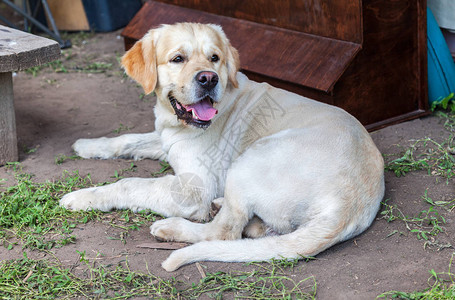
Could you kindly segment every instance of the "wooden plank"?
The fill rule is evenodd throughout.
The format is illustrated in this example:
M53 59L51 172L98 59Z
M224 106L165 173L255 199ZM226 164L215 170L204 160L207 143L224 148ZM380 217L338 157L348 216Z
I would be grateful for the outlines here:
M8 162L18 161L18 156L16 132L15 114L14 110L13 95L12 72L6 72L4 73L0 73L0 140L0 165L3 165Z
M0 72L9 72L22 70L56 60L60 57L60 48L57 42L49 39L27 33L4 26L0 25Z
M318 36L257 23L208 13L161 3L149 0L132 20L121 34L131 40L139 40L151 28L164 24L170 24L178 22L188 22L213 23L221 25L235 48L239 51L243 69L247 71L286 81L322 91L329 92L361 48L360 44Z
M241 19L254 22L278 27L325 37L358 43L362 42L361 0L338 1L316 0L307 1L297 0L260 0L248 1L228 0L218 1L215 6L213 0L157 0L157 1L228 17Z

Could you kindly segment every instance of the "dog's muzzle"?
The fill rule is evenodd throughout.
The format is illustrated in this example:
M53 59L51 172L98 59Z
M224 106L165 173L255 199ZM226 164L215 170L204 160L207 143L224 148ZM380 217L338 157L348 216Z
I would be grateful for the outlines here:
M195 79L198 87L197 96L200 100L198 102L186 105L179 102L172 94L172 91L168 96L169 100L175 112L178 119L183 120L186 124L205 129L210 126L212 118L219 112L213 106L213 95L215 95L215 87L217 86L219 79L218 75L214 72L210 71L202 71L196 74Z

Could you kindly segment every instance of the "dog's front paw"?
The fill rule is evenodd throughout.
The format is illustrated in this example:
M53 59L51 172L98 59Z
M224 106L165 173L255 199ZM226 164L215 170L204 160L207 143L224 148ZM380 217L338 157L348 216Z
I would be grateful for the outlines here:
M92 158L103 159L107 159L114 158L115 154L110 144L110 139L103 137L104 138L88 139L80 139L75 142L72 147L76 154L81 157L87 159Z
M154 224L150 227L151 233L155 238L162 241L167 241L186 242L195 243L191 230L188 230L193 223L182 218L178 217L173 217L154 222Z
M60 201L60 205L68 209L73 210L86 210L97 209L105 211L108 211L112 208L107 206L104 200L103 202L99 197L100 196L95 194L96 188L86 188L88 189L83 189L66 194Z

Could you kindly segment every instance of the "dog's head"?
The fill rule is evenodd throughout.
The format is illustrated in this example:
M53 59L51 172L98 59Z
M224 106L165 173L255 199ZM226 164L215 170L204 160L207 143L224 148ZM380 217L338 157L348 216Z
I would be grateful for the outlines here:
M238 85L236 74L239 68L239 58L237 50L233 48L220 26L210 24L182 23L172 25L164 25L156 29L152 29L125 54L122 59L122 64L127 74L143 86L146 95L155 90L159 100L185 124L206 129L217 112L217 105L229 84L236 89Z

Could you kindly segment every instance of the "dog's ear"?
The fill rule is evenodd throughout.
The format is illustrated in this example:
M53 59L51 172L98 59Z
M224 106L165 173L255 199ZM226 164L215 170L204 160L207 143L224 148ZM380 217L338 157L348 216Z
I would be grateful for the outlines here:
M123 67L128 75L140 84L141 84L146 94L150 94L155 89L157 82L157 78L156 55L154 43L150 32L134 45L131 49L126 52L121 61Z
M238 82L236 76L237 73L240 68L240 61L238 52L229 42L228 47L227 62L228 74L228 78L232 85L236 88L238 87Z

